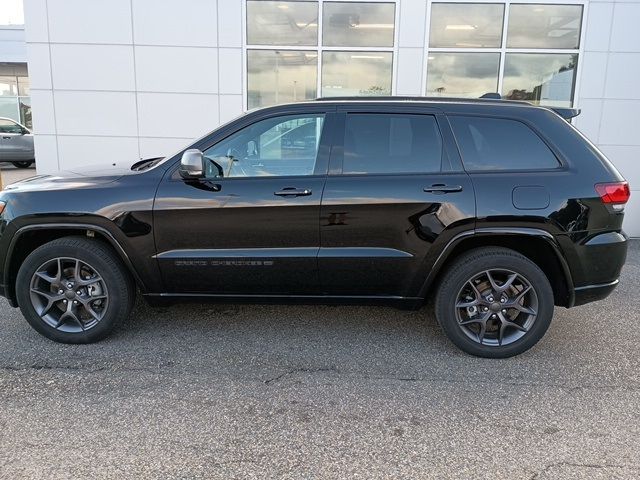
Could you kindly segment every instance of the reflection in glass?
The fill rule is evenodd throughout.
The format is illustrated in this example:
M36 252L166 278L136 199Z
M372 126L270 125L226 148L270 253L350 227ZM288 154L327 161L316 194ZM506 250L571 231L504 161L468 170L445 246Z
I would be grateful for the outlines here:
M323 4L323 45L328 46L373 47L392 47L394 40L394 27L395 5L391 3L361 3L339 2L329 2Z
M367 95L371 96L390 95L391 93L393 55L389 52L325 52L323 53L322 80L322 96L352 96Z
M18 84L18 91L20 96L26 96L30 95L30 82L28 77L19 77L17 78Z
M507 47L516 48L566 48L570 49L579 47L579 39L582 15L582 5L558 5L514 4L510 6L507 40Z
M318 13L318 3L303 1L261 1L249 0L247 4L247 43L251 45L304 45L313 46L317 45ZM234 25L228 28L236 28Z
M20 119L20 123L29 128L30 130L32 127L32 118L31 101L30 97L20 97L19 99Z
M504 4L433 3L431 13L430 46L435 48L448 47L500 47L502 35Z
M291 115L266 119L253 124L233 134L204 152L205 157L213 162L207 164L206 178L229 177L241 177L313 175L324 121L324 115L314 115L296 116Z
M17 98L13 97L4 97L0 96L0 117L10 118L16 121L20 122L18 103Z
M0 76L0 96L18 96L18 91L17 78L14 76Z
M511 54L506 54L503 83L502 95L509 99L530 101L537 104L568 107L572 105L577 63L577 54Z
M484 93L497 92L500 55L499 53L430 53L428 59L427 82L427 94L433 96L481 97Z
M316 97L317 79L317 53L313 51L303 51L247 50L248 72L248 108L312 99Z

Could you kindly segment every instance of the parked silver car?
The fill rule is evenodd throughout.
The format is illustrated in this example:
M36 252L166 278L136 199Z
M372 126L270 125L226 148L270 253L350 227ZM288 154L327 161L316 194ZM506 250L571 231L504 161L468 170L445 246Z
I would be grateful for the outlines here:
M0 162L11 162L16 168L29 168L35 161L34 145L33 136L30 130L26 127L8 118L0 117Z

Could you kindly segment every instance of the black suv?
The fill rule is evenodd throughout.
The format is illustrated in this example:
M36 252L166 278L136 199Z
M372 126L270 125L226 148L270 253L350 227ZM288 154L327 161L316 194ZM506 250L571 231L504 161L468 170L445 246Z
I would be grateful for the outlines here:
M509 357L531 348L547 331L555 306L571 307L604 298L615 288L626 256L627 239L621 228L629 186L608 160L566 120L578 111L537 107L526 103L490 99L354 98L323 100L272 107L252 112L222 126L172 157L139 161L130 170L34 177L10 186L0 194L0 293L21 310L34 329L54 341L80 343L99 341L130 313L137 289L149 300L192 298L261 302L380 303L418 308L433 293L437 318L448 337L465 352L486 357Z

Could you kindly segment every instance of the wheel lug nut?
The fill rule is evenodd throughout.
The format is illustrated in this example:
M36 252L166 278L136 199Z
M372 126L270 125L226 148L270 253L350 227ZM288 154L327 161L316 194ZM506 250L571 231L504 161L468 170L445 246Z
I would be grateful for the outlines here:
M495 319L496 318L497 318L496 314L492 314L492 316L491 317Z
M67 286L67 288L72 288L73 285L70 283L68 283Z
M76 293L78 294L76 295L80 295L78 296L82 295L82 291L78 290Z
M506 314L507 310L506 309L502 309L502 313L505 314Z
M492 296L489 296L488 299L489 302L493 302L494 300Z
M74 305L77 305L78 303L77 299L76 301L75 299L73 302Z
M67 304L68 302L65 298L63 301L64 304Z
M60 294L60 295L64 293L65 292L61 289L62 290L58 290L58 294Z

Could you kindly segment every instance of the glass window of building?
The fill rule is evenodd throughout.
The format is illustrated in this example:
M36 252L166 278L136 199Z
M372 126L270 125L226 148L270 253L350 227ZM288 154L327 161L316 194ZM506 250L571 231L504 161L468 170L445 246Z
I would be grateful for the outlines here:
M395 7L394 3L364 3L342 2L325 2L323 10L323 46L358 47L393 47L394 40Z
M427 90L444 96L479 97L488 92L495 92L498 87L498 81L500 58L500 53L487 53L435 52L428 55L428 63Z
M281 103L308 100L319 96L392 95L396 12L396 2L341 2L321 0L277 1L247 0L247 35L246 40L247 56L247 108L253 108Z
M507 98L515 100L524 100L547 105L568 107L572 105L576 73L577 54L569 54L507 53L505 57L504 75L502 89L502 95Z
M448 47L477 48L490 47L499 48L501 44L503 26L504 4L460 3L434 3L431 10L430 47Z
M575 49L579 47L580 32L582 17L582 5L517 4L510 6L507 40L507 48Z
M317 45L318 35L318 3L310 1L270 1L252 0L247 2L247 43L255 45L270 45L313 46Z
M247 54L248 70L248 105L249 109L267 105L299 101L316 98L317 70L317 51L301 51L285 50L281 51L265 50L249 50Z
M351 52L325 51L323 55L322 78L322 96L358 96L391 95L392 73L392 52Z
M485 93L496 92L509 99L524 100L543 105L569 106L573 104L582 22L583 5L496 2L460 3L435 3L431 4L426 86L427 96L446 96L478 97Z
M32 127L31 114L30 87L26 64L18 63L0 63L0 117L10 118L30 128Z

